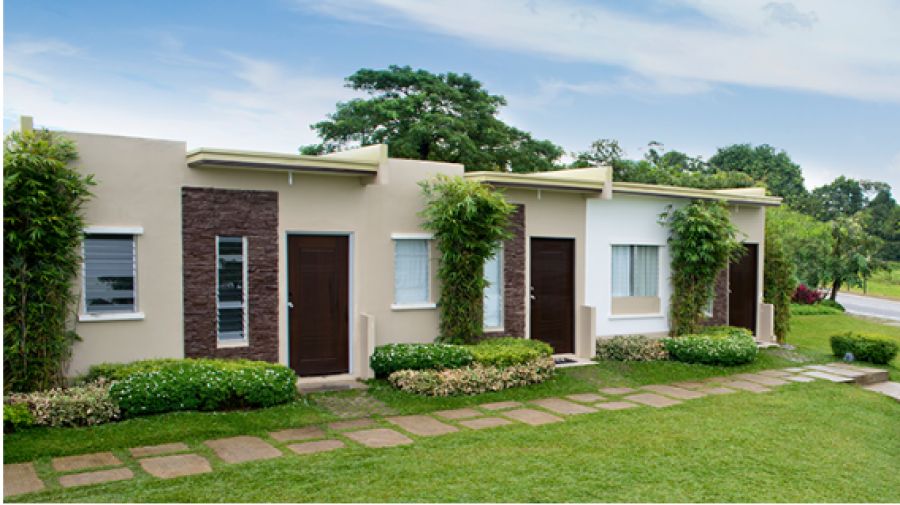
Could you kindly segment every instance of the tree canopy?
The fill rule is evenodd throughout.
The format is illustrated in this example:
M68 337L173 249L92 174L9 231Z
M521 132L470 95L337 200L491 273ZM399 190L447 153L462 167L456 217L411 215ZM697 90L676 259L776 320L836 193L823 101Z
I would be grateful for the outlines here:
M717 170L724 171L738 171L748 174L753 180L764 183L770 192L774 195L783 197L785 202L789 205L794 205L803 200L807 193L800 166L792 161L785 151L778 151L772 146L764 144L755 147L750 144L736 144L723 148L719 148L716 154L709 159L709 165Z
M510 170L518 172L546 171L560 168L554 164L565 153L560 147L548 140L535 139L528 133L508 125L496 117L501 107L507 105L504 97L491 94L469 74L434 74L425 70L415 70L408 66L391 66L385 70L361 69L346 79L348 87L368 94L368 98L359 98L337 104L337 110L325 120L313 125L323 142L301 148L302 154L319 154L338 150L355 145L388 144L392 157L463 163L466 170Z

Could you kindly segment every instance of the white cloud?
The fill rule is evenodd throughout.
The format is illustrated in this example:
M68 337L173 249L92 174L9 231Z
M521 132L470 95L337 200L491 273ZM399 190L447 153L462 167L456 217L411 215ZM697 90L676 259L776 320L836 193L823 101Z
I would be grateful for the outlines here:
M4 76L4 129L16 126L19 115L33 115L38 125L67 130L186 140L190 147L209 146L292 152L300 146L317 140L309 125L322 119L333 110L336 102L351 98L355 94L344 87L341 77L319 75L300 69L291 69L279 63L226 52L218 59L207 60L207 68L192 67L192 73L185 72L184 63L194 58L188 54L180 54L181 48L175 40L167 40L165 56L153 63L153 75L143 74L132 75L121 65L93 60L87 52L64 45L28 43L6 46ZM72 60L72 54L82 55L78 62Z
M840 0L796 0L792 2L696 0L668 0L660 4L693 10L709 22L684 23L669 22L664 16L640 18L599 5L573 0L559 0L539 3L516 0L494 0L488 4L478 0L369 0L365 1L329 0L313 4L303 1L299 5L351 21L386 24L441 33L486 46L546 56L553 59L619 66L650 82L700 82L797 89L853 98L900 102L900 45L900 4L884 0L875 0L862 4Z

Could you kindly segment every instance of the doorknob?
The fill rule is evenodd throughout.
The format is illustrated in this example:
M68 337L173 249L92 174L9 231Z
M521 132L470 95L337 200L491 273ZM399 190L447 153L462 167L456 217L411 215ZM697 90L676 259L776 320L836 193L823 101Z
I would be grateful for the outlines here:
M294 307L293 303L289 301L288 304L287 303L289 309L293 309Z
M534 295L530 295L530 299L533 300L537 299L536 298Z

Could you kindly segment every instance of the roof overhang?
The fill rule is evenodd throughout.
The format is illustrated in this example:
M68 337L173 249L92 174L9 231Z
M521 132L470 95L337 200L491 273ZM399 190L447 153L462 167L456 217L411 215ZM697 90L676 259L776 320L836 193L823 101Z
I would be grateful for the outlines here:
M331 155L313 156L263 152L205 148L196 149L187 153L186 158L187 165L192 168L211 169L231 169L283 173L294 173L301 172L351 176L376 176L382 159L382 153L386 159L386 149L380 149L384 146L370 146L377 149L365 148Z
M500 187L580 193L590 195L600 195L608 181L608 170L604 167L593 167L589 169L562 170L551 172L528 173L494 172L468 172L463 175L467 179Z
M730 204L740 205L773 206L781 205L782 197L766 196L764 188L742 188L709 190L672 186L625 182L612 182L613 194L631 194L661 197L724 201Z

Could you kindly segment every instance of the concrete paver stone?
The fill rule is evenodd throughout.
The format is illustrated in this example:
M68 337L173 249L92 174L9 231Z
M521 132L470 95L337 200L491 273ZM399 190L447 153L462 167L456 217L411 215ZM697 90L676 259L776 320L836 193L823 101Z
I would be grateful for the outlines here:
M268 433L270 437L281 442L290 441L298 441L319 438L323 438L325 434L324 430L316 426L307 426L307 427L288 429Z
M171 443L139 447L128 449L132 456L132 457L139 458L177 452L187 451L190 448L185 444L181 442L177 442L175 443Z
M4 498L16 495L38 491L44 489L44 484L38 477L32 463L21 463L19 464L5 464L3 467L3 494Z
M288 445L287 448L298 454L309 454L330 451L345 447L345 443L339 440L328 439Z
M786 380L794 382L805 383L813 382L816 380L811 377L803 375L793 375L785 378Z
M503 412L503 415L509 418L529 425L536 426L564 421L563 418L538 410L523 408Z
M361 418L350 420L333 422L328 424L327 427L332 430L338 431L356 429L367 428L375 425L374 419L368 418Z
M853 378L842 375L838 375L815 370L803 372L803 375L816 378L821 379L827 380L831 382L842 383L850 383L854 382Z
M679 404L681 401L672 399L667 397L652 393L643 393L627 396L624 399L628 401L639 403L657 408L661 408Z
M390 417L385 420L409 432L421 436L437 436L458 431L458 428L441 422L429 416L423 415L412 415L408 416L402 416Z
M497 417L482 417L484 418L470 419L460 421L460 424L468 428L477 430L495 427L512 424L509 420Z
M459 408L461 409L443 410L434 412L434 414L440 417L451 420L472 418L484 415L480 412L471 408Z
M180 455L175 455L155 457L143 459L139 462L144 471L154 476L162 479L166 479L212 472L211 464L203 457L196 454L182 454Z
M412 444L414 441L408 437L394 430L383 428L377 428L373 429L369 429L344 433L343 435L365 446L375 448L381 448Z
M694 399L706 396L704 393L667 385L651 385L645 386L642 389L679 399Z
M597 409L558 398L544 398L546 399L532 400L530 403L551 411L558 414L567 415L575 415L596 412Z
M701 390L703 392L707 394L719 395L735 393L738 391L724 387L708 387Z
M222 460L228 463L239 463L250 461L268 459L279 457L282 455L281 451L271 445L260 438L251 436L238 436L234 437L206 441L205 444L211 448Z
M725 382L721 385L724 387L757 393L764 393L772 390L755 382L752 382L740 380L735 380L733 381Z
M594 406L600 409L607 410L621 410L633 408L640 406L632 402L620 401L613 401L611 402L603 402L595 404Z
M779 386L787 384L787 382L777 378L751 373L746 373L742 374L737 374L733 376L736 380L737 379L753 382L766 386Z
M504 401L502 402L496 402L483 404L479 405L480 408L492 411L510 409L520 407L524 405L520 402L512 401Z
M790 372L779 370L765 370L757 372L760 376L761 375L778 378L783 378L792 375Z
M629 394L637 392L637 390L632 388L626 387L611 387L605 388L600 389L600 392L605 394L612 395L622 395Z
M880 383L863 386L864 389L880 393L894 399L895 400L900 401L900 382L882 382Z
M108 466L116 466L124 464L120 459L110 452L100 452L87 454L71 456L52 458L52 465L55 471L60 472L64 472Z
M688 389L698 389L706 387L707 385L706 383L697 381L689 381L685 382L681 382L670 384L673 386Z
M82 473L69 474L59 477L59 482L62 487L70 487L90 485L123 480L131 479L134 475L130 468L119 468L104 470Z
M585 393L581 394L577 394L567 395L566 398L573 401L584 403L594 403L599 401L604 400L604 397L596 394L590 393Z

